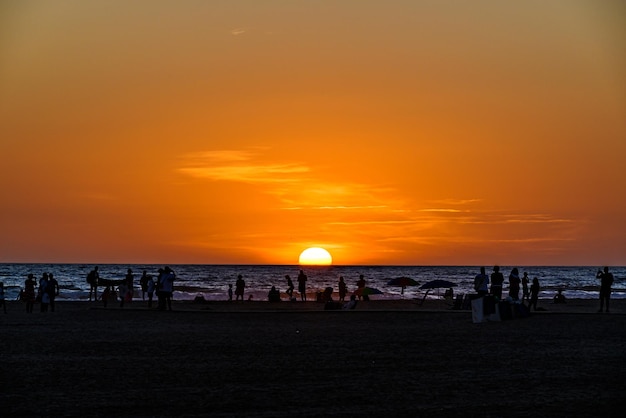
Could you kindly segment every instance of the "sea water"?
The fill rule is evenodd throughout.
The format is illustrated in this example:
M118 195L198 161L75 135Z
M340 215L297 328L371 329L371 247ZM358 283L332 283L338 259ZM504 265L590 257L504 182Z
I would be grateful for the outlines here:
M367 286L380 290L382 294L372 295L370 299L386 299L421 298L426 292L419 287L432 280L439 279L447 280L455 284L454 293L473 293L473 281L480 267L474 266L333 266L321 267L288 265L169 265L176 274L174 300L191 300L200 295L207 300L227 300L228 284L234 285L238 275L242 275L246 283L244 299L266 300L269 289L274 285L281 293L281 298L286 299L285 291L287 287L285 275L290 275L296 288L293 295L297 296L297 278L300 268L308 276L307 289L308 299L328 287L332 287L336 298L338 278L343 277L351 293L355 288L360 274L364 275ZM7 300L15 299L23 288L27 275L32 272L38 282L44 272L52 273L59 283L60 294L57 300L79 301L88 299L90 289L85 276L97 265L93 264L28 264L6 263L0 265L0 282L4 283ZM599 280L595 276L600 266L517 266L521 277L526 271L530 280L537 276L541 287L540 299L551 299L559 288L567 298L596 299L599 295ZM156 278L159 269L166 265L138 264L98 264L100 278L119 280L124 278L129 268L134 272L134 299L142 299L139 280L144 271ZM626 267L611 267L609 267L615 278L611 298L626 298ZM387 281L399 277L408 277L417 281L419 285L406 288L403 294L401 288L388 285ZM514 266L500 266L505 278L503 294L507 294L509 273ZM428 297L433 298L444 295L445 288L430 291ZM487 275L491 273L492 267L486 266Z

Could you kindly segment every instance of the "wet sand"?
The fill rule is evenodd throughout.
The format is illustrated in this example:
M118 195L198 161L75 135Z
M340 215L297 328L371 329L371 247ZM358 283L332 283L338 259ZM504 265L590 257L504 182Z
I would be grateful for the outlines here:
M176 301L173 312L149 311L140 300L121 308L85 302L58 302L57 312L26 314L23 304L9 301L8 314L0 314L0 339L2 346L0 408L6 416L227 416L473 416L620 416L626 404L625 362L626 344L626 300L612 300L612 313L596 313L599 303L594 300L570 300L565 306L539 302L546 310L522 319L474 324L470 311L454 311L445 302L428 300L421 307L412 300L361 302L354 311L325 311L320 303L214 302L203 304Z

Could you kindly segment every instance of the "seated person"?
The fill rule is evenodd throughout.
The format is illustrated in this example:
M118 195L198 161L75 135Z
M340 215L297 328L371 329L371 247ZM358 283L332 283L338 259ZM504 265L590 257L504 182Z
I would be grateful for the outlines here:
M271 302L279 302L280 300L280 295L279 291L274 287L276 286L272 286L272 287L268 293L268 301Z
M453 290L454 289L450 288L446 290L444 294L444 299L453 299L454 295L453 294Z
M357 302L356 295L352 294L350 298L350 301L343 305L342 309L345 310L351 310L356 308Z
M562 289L558 289L558 293L554 296L553 301L553 303L557 304L566 303L566 298L562 293Z
M332 301L332 297L331 296L333 291L332 287L326 287L322 295L322 301L324 302L328 302Z

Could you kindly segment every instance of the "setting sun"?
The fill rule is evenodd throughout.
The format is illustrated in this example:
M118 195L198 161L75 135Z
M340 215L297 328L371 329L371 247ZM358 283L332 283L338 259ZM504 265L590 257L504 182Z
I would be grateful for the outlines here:
M299 259L299 265L332 265L332 258L329 252L322 248L316 247L312 247L305 250L300 254Z

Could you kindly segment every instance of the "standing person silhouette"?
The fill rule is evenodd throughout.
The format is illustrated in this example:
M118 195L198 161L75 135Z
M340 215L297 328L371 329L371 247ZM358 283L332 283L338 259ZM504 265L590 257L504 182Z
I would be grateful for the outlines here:
M519 273L517 268L513 268L510 274L509 279L509 296L514 300L519 300L520 286L521 281L519 277Z
M148 279L149 277L146 270L143 270L143 273L140 279L140 285L142 292L142 300L144 300L148 290Z
M530 297L529 288L529 282L528 273L524 272L521 280L522 286L522 303L526 298L526 301L529 301L529 295Z
M364 290L365 290L366 282L363 274L361 274L358 281L357 282L357 292L358 298L360 301L362 297L364 301L368 301L370 296L363 294Z
M171 312L172 308L173 284L176 277L175 272L167 266L164 269L164 274L162 275L160 280L161 284L161 290L163 299L162 302L161 310L165 310L167 308Z
M25 288L23 293L22 300L24 300L26 304L26 313L32 313L33 311L36 296L35 291L36 282L32 273L27 275L28 276L25 282Z
M95 266L93 270L88 274L87 278L87 282L90 286L89 297L89 301L91 301L92 293L93 292L94 297L94 301L97 301L97 289L99 277L98 268L98 266Z
M493 267L493 272L491 275L491 294L499 300L502 298L502 287L504 280L503 274L500 272L500 268L497 265Z
M534 307L535 312L537 309L538 296L540 291L540 285L537 277L534 277L532 283L530 287L530 300L528 310L530 311L531 307L535 306Z
M289 275L286 275L285 278L287 281L287 287L286 293L289 297L289 300L291 300L293 296L294 286L293 282Z
M301 302L302 301L306 302L307 299L306 294L306 285L307 277L304 273L303 270L300 270L297 280L299 285L298 287L301 298Z
M236 280L235 287L235 293L236 297L235 300L237 301L241 298L242 303L244 300L244 296L245 282L242 277L242 275L238 275L237 282Z
M341 278L340 276L338 285L339 295L339 299L340 303L345 301L345 297L347 293L347 286L342 276Z
M125 296L124 294L125 301L131 303L133 298L134 292L134 275L132 271L132 269L128 268L127 273L125 278L126 282L126 286L127 288Z
M153 295L155 291L155 284L154 280L152 276L148 276L147 283L148 304L148 308L151 308L152 306Z
M603 272L599 270L595 277L601 280L599 297L600 299L600 308L598 312L602 312L604 307L606 301L606 312L609 313L609 304L611 292L611 288L614 281L613 274L609 272L609 268L605 266Z
M48 284L46 290L49 296L49 306L51 312L55 312L55 299L59 294L59 288L58 281L54 277L52 273L49 274Z
M474 283L474 288L480 298L488 294L489 284L489 277L486 275L484 267L481 267L479 274L475 276Z

